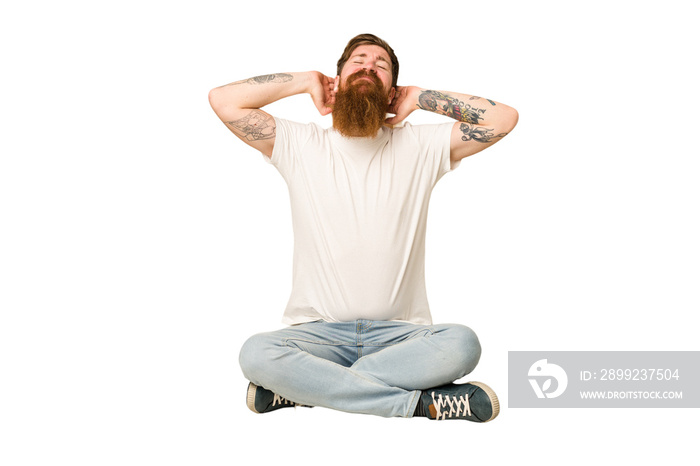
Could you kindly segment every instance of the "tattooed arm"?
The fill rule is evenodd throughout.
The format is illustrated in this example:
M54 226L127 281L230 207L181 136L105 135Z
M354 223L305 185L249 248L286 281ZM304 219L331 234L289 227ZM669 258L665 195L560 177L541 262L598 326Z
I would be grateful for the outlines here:
M516 126L518 119L518 114L516 110L508 106L491 100L469 95L450 92L427 90L411 86L397 88L396 96L391 104L390 111L397 115L386 122L390 124L395 124L403 120L412 112L417 109L425 110L444 115L457 120L453 127L451 137L451 160L455 162L480 151L492 145L507 135Z
M260 108L283 98L302 93L309 93L319 112L323 115L330 113L334 95L335 80L315 71L302 73L284 73L259 76L236 82L209 91L209 101L216 114L237 137L266 155L271 157L276 134L276 126L274 118Z

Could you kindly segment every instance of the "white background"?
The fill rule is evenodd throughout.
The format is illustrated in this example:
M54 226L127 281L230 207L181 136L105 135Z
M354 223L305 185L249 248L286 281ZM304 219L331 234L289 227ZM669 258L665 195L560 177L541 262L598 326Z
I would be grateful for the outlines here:
M229 1L26 2L1 8L0 29L2 44L0 207L0 431L2 464L147 465L227 465L243 463L374 464L465 462L601 464L666 462L694 455L697 409L508 409L507 351L525 350L699 350L694 316L700 308L699 185L697 25L691 2L556 1L302 2ZM226 130L208 106L210 88L259 74L316 69L330 75L347 40L361 32L374 32L393 45L401 62L400 83L480 95L514 106L520 113L519 125L503 142L467 160L438 184L432 197L427 246L428 291L435 321L467 323L480 335L485 354L470 379L485 381L497 391L504 407L499 419L485 425L352 415L316 408L255 415L244 406L246 384L237 365L238 349L251 333L277 328L290 290L292 235L286 185L275 169ZM268 107L277 116L329 125L331 119L318 116L308 96L296 96ZM418 111L409 122L445 121Z

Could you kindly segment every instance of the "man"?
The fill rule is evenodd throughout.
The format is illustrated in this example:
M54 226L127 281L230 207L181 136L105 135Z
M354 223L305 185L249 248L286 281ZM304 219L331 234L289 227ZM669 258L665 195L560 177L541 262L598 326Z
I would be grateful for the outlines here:
M469 95L397 85L399 63L391 46L372 34L363 34L351 39L339 61L335 79L316 72L271 74L240 81L211 90L209 97L214 111L237 137L259 151L279 170L289 187L295 242L292 292L283 318L288 328L251 337L241 349L240 364L249 383L247 404L255 412L266 412L293 405L321 406L348 412L407 417L422 416L432 419L464 419L483 423L496 417L500 409L495 392L483 383L452 384L473 370L480 358L480 343L472 330L462 325L432 325L424 281L424 249L428 203L433 186L445 173L457 167L461 160L501 140L517 124L517 111L503 104ZM260 108L277 100L307 92L321 115L332 114L333 127L325 130L314 124L300 124L274 117ZM394 127L416 109L434 112L457 120L442 124Z

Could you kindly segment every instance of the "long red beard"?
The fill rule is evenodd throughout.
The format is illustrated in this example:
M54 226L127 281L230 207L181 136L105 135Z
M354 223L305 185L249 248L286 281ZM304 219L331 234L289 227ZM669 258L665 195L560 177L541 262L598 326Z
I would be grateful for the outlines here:
M374 137L385 122L386 116L389 106L388 95L384 88L380 79L373 73L361 70L348 77L346 81L347 85L339 87L337 91L333 108L333 127L346 137ZM373 82L358 78L363 76L369 76Z

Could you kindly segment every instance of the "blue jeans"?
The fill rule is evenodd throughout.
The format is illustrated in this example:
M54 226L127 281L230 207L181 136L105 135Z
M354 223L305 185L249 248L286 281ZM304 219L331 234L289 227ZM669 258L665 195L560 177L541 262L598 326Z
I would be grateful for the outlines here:
M239 361L245 377L256 385L261 386L291 401L307 406L320 406L347 412L371 414L387 417L411 417L415 410L422 390L452 382L471 372L479 361L481 349L478 339L473 331L466 326L451 324L425 326L399 322L359 320L355 322L330 323L321 321L292 326L281 330L255 335L246 341L241 349Z

